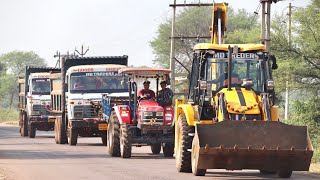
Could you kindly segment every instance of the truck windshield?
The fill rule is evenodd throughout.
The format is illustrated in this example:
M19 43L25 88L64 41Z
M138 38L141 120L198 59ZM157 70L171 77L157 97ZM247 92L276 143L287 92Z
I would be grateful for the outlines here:
M262 90L262 86L264 79L264 75L262 70L262 60L258 59L233 59L232 62L233 63L232 67L231 84L232 82L231 87L241 87L241 85L244 79L251 79L253 82L253 90L259 92L263 91ZM215 91L227 86L227 74L228 64L226 59L213 59L209 62L211 62L211 67L208 78L209 82L214 82L213 85L213 90Z
M32 79L32 86L31 84L32 90L32 94L37 95L50 95L50 80L47 78L40 78L36 79Z
M105 93L124 92L128 92L128 87L127 78L123 78L122 75L118 74L118 72L80 72L76 73L72 73L70 77L70 92L73 93ZM121 83L122 79L124 81Z

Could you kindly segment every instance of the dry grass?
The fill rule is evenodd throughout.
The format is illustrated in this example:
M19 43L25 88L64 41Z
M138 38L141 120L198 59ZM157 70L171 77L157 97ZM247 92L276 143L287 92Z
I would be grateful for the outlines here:
M312 163L310 166L310 167L309 171L313 173L319 173L320 175L320 163Z

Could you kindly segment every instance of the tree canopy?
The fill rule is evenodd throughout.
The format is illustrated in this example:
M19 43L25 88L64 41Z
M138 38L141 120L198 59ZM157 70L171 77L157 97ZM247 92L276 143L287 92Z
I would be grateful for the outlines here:
M0 80L0 97L1 101L0 102L0 106L5 107L9 107L11 108L13 104L16 104L18 91L17 87L17 83L18 77L23 76L24 76L25 65L26 66L46 66L46 63L44 59L40 57L35 53L31 51L30 52L20 51L13 51L8 53L7 53L0 56L0 67L1 65L0 72L1 73Z

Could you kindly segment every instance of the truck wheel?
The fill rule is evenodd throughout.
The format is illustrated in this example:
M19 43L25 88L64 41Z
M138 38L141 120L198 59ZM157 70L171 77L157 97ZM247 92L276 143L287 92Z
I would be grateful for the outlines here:
M68 140L67 137L66 131L65 130L65 126L62 122L62 118L61 117L55 120L57 121L54 123L58 124L56 125L57 129L55 130L56 132L55 134L57 138L57 141L55 142L59 142L56 144L66 144Z
M111 114L110 122L109 125L107 133L108 135L108 150L110 155L114 157L120 157L120 128L119 121L115 112L113 111Z
M292 171L290 170L279 170L278 172L278 176L281 178L290 178L292 174Z
M124 158L129 158L131 157L132 145L132 139L131 132L128 125L124 124L122 125L121 126L121 132L120 143L121 157Z
M54 125L54 130L55 140L56 144L60 144L58 134L58 123L56 119Z
M191 163L191 152L188 151L188 149L191 149L193 137L188 135L190 133L194 133L194 128L193 126L189 126L186 120L185 114L181 113L178 118L177 129L177 146L175 158L176 160L176 167L179 173L180 172L192 172Z
M68 141L71 146L75 146L77 144L78 134L77 129L73 128L68 128Z
M173 157L174 151L174 144L167 143L163 143L162 147L163 149L163 153L165 157Z
M101 135L102 144L106 146L107 146L107 131L100 131Z
M27 122L28 124L27 120L27 116L25 112L21 112L23 113L20 113L20 122L21 120L20 127L20 133L22 137L24 137L28 136L28 129Z
M159 143L153 143L155 144L151 144L151 148L152 154L159 154L161 150L161 144Z
M35 124L31 124L33 123L29 124L28 128L28 132L29 138L35 138L36 132L36 128Z

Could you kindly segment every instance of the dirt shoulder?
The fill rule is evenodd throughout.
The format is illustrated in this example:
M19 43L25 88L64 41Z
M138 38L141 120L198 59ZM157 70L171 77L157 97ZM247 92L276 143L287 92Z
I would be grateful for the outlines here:
M310 171L312 173L316 173L320 174L320 163L312 163L310 166L309 172Z

